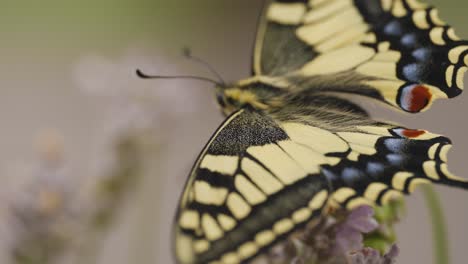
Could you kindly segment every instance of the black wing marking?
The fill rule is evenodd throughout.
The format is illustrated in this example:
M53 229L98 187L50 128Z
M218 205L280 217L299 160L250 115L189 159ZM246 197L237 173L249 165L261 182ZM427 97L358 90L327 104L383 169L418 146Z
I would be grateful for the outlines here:
M419 112L427 109L436 98L450 98L458 95L462 92L464 75L468 70L468 41L461 40L455 35L454 30L443 22L438 16L437 10L432 7L414 0L336 0L324 1L316 0L309 3L302 1L274 1L267 6L258 36L254 64L254 73L260 75L287 76L292 86L305 87L318 91L355 93L372 97L409 112Z

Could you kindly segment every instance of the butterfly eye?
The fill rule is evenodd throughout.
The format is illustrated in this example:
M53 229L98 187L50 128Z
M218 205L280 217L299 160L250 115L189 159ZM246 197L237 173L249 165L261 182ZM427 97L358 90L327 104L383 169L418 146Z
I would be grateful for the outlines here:
M224 98L221 94L217 94L216 97L216 98L218 102L221 107L225 107L226 105L225 100L224 102Z

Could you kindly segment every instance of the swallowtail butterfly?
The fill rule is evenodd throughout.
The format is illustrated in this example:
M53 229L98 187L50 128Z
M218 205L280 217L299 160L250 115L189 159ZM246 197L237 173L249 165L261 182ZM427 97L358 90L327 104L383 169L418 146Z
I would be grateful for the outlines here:
M468 189L468 181L453 175L447 169L447 153L451 146L450 139L424 130L407 128L374 120L358 105L346 99L349 94L373 98L408 113L417 113L428 109L436 98L453 98L462 92L464 75L468 68L468 41L459 39L452 28L439 18L437 9L416 0L276 0L267 3L258 30L253 59L252 77L230 85L219 85L216 90L218 102L227 118L217 130L201 153L192 170L181 198L174 226L174 239L177 262L182 263L245 263L321 214L322 210L331 203L350 209L363 204L381 205L396 197L413 192L416 186L430 182Z

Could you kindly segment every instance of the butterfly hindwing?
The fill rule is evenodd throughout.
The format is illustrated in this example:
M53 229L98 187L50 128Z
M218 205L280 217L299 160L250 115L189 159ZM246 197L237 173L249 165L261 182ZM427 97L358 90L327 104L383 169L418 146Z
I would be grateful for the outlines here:
M249 109L242 109L230 116L214 135L197 161L185 189L176 218L176 252L180 263L234 263L245 262L268 249L277 241L301 227L318 215L326 205L339 205L350 209L363 204L384 204L393 198L413 191L418 184L435 182L468 188L468 183L448 173L446 165L446 155L451 143L448 139L422 130L413 130L374 121L359 112L344 112L340 114L329 108L318 107L314 116L308 115L296 120L288 118L280 112L263 113ZM316 117L334 119L338 125L325 124ZM291 107L288 115L299 117L305 113L299 107L296 114ZM329 97L322 97L322 104L340 102ZM351 115L355 125L349 125ZM339 118L345 121L345 125L340 125Z
M254 59L254 73L260 75L281 76L290 80L290 86L313 87L315 91L354 93L372 97L408 112L419 112L427 109L435 99L453 97L462 92L464 75L468 69L468 42L458 38L451 27L447 26L438 16L437 10L432 7L414 0L312 0L310 1L273 1L265 8L264 17L258 33Z

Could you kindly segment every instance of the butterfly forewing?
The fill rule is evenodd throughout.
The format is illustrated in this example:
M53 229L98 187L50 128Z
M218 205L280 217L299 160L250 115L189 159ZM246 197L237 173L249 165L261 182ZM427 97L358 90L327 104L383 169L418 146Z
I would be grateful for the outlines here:
M279 239L318 214L327 200L328 190L326 179L319 174L319 161L312 160L306 168L300 166L294 158L284 151L283 147L296 149L296 153L307 152L305 148L293 144L284 130L269 117L246 110L241 110L231 116L219 130L201 155L189 181L182 199L177 219L176 230L176 248L179 261L183 263L207 263L211 261L222 261L226 263L244 261L256 255ZM328 163L327 158L322 158L320 162Z
M468 69L468 42L458 38L453 29L439 18L437 9L414 0L331 0L327 1L313 0L311 1L274 1L265 8L264 16L257 38L254 60L254 73L260 75L290 76L291 85L311 87L311 92L317 91L354 93L373 97L408 112L419 112L427 109L436 98L455 97L462 92L464 75Z

